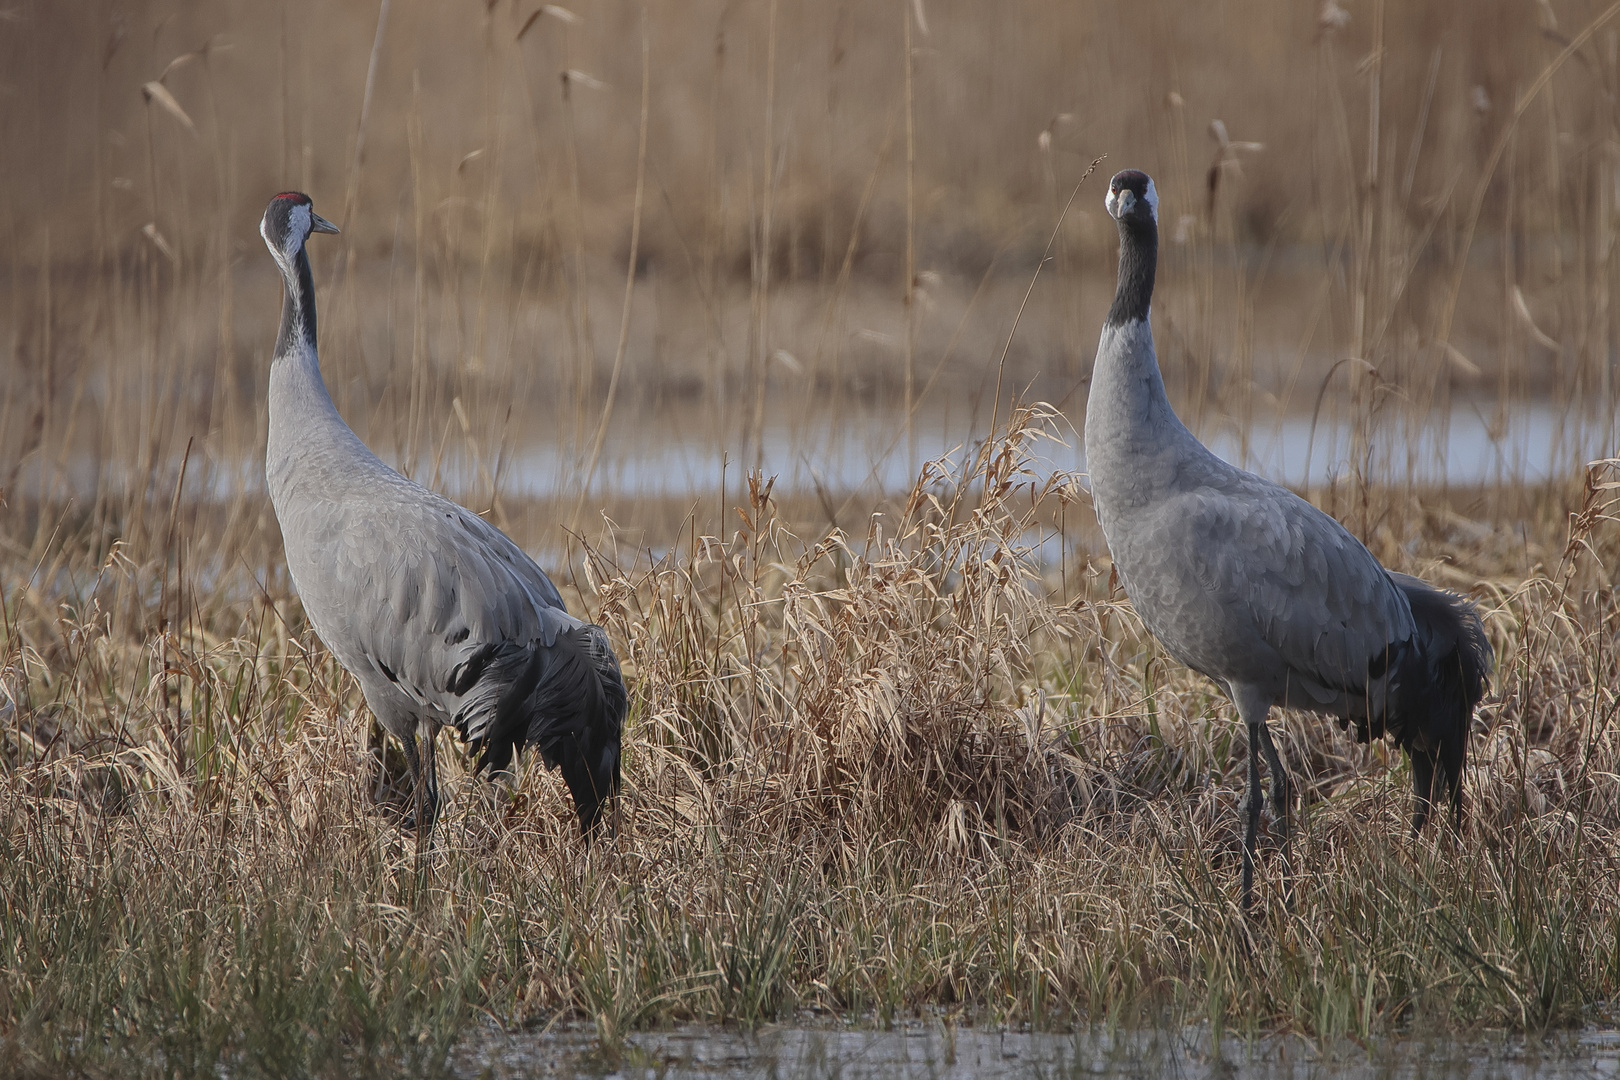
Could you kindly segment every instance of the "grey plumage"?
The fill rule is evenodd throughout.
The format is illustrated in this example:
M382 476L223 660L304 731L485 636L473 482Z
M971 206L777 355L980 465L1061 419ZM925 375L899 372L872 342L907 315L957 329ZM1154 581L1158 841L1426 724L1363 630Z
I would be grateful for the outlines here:
M620 737L627 701L619 666L602 629L568 614L556 587L526 553L485 519L401 476L378 459L343 421L326 390L317 361L313 284L303 244L311 231L337 231L313 212L307 196L288 192L271 200L260 229L283 274L286 289L282 322L270 375L266 478L284 541L288 567L312 626L339 661L355 678L378 721L404 744L418 791L418 829L429 832L438 804L434 732L449 725L482 751L478 769L502 770L527 742L537 743L547 764L561 767L588 836L618 784Z
M1493 652L1472 604L1414 578L1386 571L1358 540L1333 519L1294 493L1223 461L1202 445L1170 408L1156 359L1149 320L1157 253L1157 198L1151 178L1131 169L1114 176L1105 205L1119 226L1121 248L1118 290L1101 335L1086 412L1085 449L1095 508L1122 584L1142 620L1172 656L1214 680L1233 701L1250 732L1250 753L1242 902L1249 907L1260 804L1259 754L1263 752L1272 775L1271 804L1287 836L1288 784L1265 720L1273 704L1337 716L1364 741L1387 734L1412 757L1415 831L1423 826L1439 779L1458 819L1468 726L1490 670Z

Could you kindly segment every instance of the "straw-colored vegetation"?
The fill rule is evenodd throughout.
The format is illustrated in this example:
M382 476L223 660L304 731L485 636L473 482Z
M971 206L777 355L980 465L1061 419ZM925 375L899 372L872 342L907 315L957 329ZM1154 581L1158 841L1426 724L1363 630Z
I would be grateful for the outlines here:
M1094 563L1071 568L1067 603L1022 546L1045 512L1079 495L1071 480L1022 474L1019 443L1040 431L1040 415L1020 414L1013 435L956 476L930 474L903 511L860 536L793 537L755 483L738 530L631 574L588 552L587 604L614 632L635 688L621 832L590 853L580 850L561 784L532 766L511 789L463 777L435 848L420 859L376 794L381 766L356 692L293 614L240 570L208 588L62 520L32 581L8 595L7 689L0 984L10 1069L206 1071L222 1060L269 1072L432 1067L478 1015L515 1025L583 1014L610 1044L633 1026L685 1019L756 1023L806 1006L883 1019L942 1004L972 1019L1029 1024L1154 1023L1169 1017L1333 1035L1492 1025L1536 1030L1585 1020L1620 987L1620 665L1615 658L1616 468L1596 467L1562 538L1555 490L1529 501L1534 535L1390 505L1423 555L1392 543L1379 552L1392 563L1475 588L1502 661L1475 743L1464 832L1406 837L1406 767L1384 748L1360 749L1330 725L1291 716L1281 742L1305 800L1296 910L1283 911L1271 862L1262 916L1249 923L1234 904L1242 747L1212 688L1159 656Z
M0 1073L278 1076L437 1071L469 1029L587 1017L610 1048L635 1027L684 1020L752 1024L814 1008L877 1023L934 1005L964 1020L1057 1026L1191 1021L1328 1036L1498 1026L1533 1031L1609 1016L1620 993L1620 482L1615 446L1618 10L1599 4L1328 4L1277 20L1246 5L859 3L579 5L394 3L383 34L364 5L107 6L24 0L0 18L0 229ZM1345 433L1332 483L1311 492L1391 566L1470 594L1481 606L1499 663L1472 742L1464 829L1407 836L1409 774L1399 755L1301 715L1277 725L1302 797L1295 910L1282 908L1277 853L1265 854L1254 921L1236 908L1244 736L1212 686L1162 655L1113 586L1081 478L1051 471L1036 451L1072 432L1113 265L1097 182L1067 194L1101 153L1159 176L1167 241L1157 320L1176 403L1202 432L1253 431L1300 410ZM619 834L585 852L560 782L530 761L512 783L475 779L447 753L447 813L428 853L398 827L403 765L301 616L257 469L276 286L253 226L269 193L304 187L346 232L314 248L325 369L340 405L379 452L494 517L551 568L571 605L607 625L633 691ZM786 489L747 471L768 432L796 452L879 425L882 455L941 413L970 416L977 437L903 489ZM1437 489L1420 445L1465 404L1504 425L1535 408L1561 433L1553 481L1524 480L1504 443L1498 484ZM696 430L727 460L711 483L651 500L600 480L617 442ZM514 494L523 451L557 451L547 496Z

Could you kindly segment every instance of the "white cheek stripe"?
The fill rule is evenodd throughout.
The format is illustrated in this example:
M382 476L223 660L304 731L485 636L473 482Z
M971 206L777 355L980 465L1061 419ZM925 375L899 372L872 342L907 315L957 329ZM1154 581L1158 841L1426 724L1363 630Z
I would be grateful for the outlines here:
M1142 200L1147 205L1152 216L1157 220L1159 202L1154 182L1149 178ZM1119 205L1125 194L1124 190L1117 192L1110 190L1105 195L1104 206L1110 216L1118 218L1119 214Z
M289 225L287 237L289 248L289 255L306 241L311 231L311 210L309 205L300 203L294 206L289 213Z

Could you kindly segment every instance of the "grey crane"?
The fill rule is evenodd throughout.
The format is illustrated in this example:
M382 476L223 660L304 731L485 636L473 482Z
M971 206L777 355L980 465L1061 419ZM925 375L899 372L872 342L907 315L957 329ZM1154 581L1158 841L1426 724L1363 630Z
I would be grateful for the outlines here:
M1461 824L1461 785L1471 716L1485 689L1494 654L1476 610L1467 600L1383 567L1344 527L1300 496L1217 458L1184 426L1168 402L1149 323L1157 256L1157 195L1150 177L1129 169L1112 177L1104 205L1116 222L1121 244L1116 295L1102 330L1087 404L1084 443L1094 505L1120 581L1142 621L1174 658L1214 680L1234 704L1248 731L1248 786L1242 872L1242 905L1249 910L1261 803L1259 753L1264 753L1271 776L1270 802L1287 848L1289 784L1266 722L1272 705L1334 715L1363 742L1386 734L1410 756L1414 792L1413 833L1421 831L1440 788L1449 797L1454 824Z
M361 687L366 702L384 728L403 743L415 786L417 835L428 837L439 806L434 734L448 724L481 751L477 769L502 770L527 743L536 743L547 765L561 768L587 840L599 825L604 803L619 787L621 733L628 701L618 662L602 629L569 614L554 584L520 547L481 517L400 475L377 458L343 420L326 389L317 361L315 292L305 242L312 232L337 233L337 228L314 212L308 195L288 191L271 199L259 229L284 278L284 305L270 373L266 478L284 541L288 568L314 630Z

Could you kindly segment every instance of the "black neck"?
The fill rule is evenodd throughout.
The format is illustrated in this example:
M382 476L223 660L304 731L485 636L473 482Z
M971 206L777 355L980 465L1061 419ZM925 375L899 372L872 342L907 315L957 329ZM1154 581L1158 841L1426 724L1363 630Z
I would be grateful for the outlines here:
M1133 320L1147 320L1153 293L1156 268L1157 246L1156 222L1150 219L1146 221L1119 221L1121 245L1116 296L1106 318L1107 325L1122 325Z
M283 313L275 347L275 356L287 355L301 339L313 353L316 340L316 317L315 294L311 269L305 250L301 246L294 259L292 273L284 276L285 288Z

